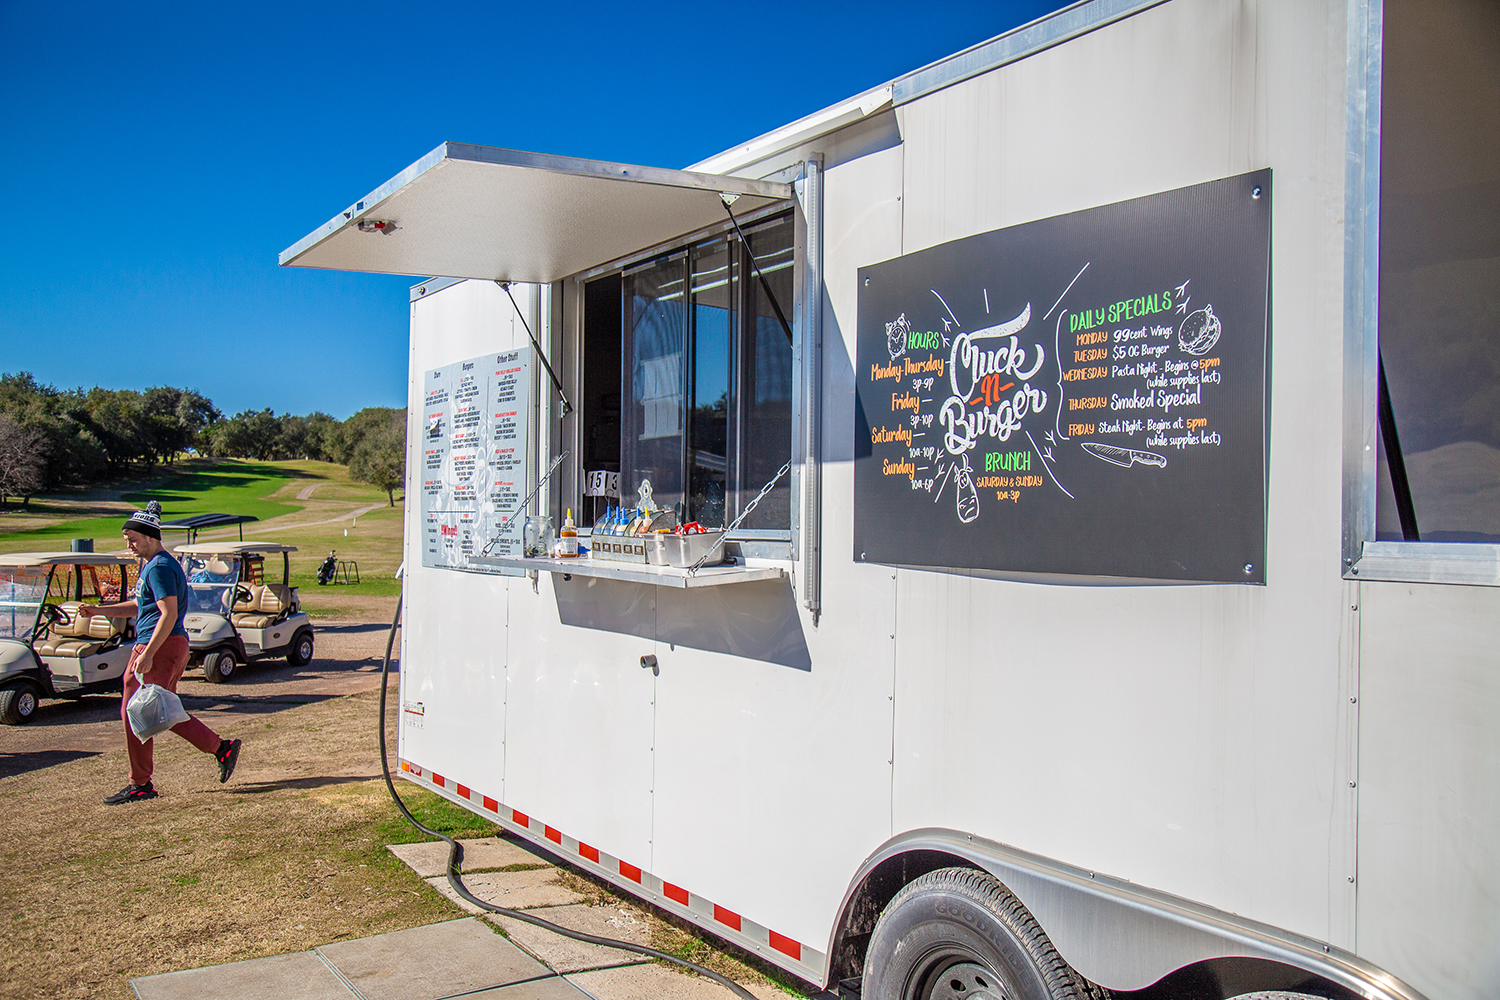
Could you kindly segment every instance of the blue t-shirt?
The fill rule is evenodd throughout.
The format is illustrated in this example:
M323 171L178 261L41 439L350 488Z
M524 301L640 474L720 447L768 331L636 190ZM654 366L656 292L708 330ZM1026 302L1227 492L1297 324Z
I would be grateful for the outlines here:
M162 613L155 603L167 597L177 597L177 620L170 634L186 637L185 621L188 611L188 586L184 571L176 560L164 551L151 558L142 569L139 577L136 594L138 613L136 625L136 640L138 644L149 642Z

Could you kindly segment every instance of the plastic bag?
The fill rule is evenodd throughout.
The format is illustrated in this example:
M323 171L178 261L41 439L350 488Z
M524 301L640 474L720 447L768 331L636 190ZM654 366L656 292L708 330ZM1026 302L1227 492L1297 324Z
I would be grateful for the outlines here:
M137 738L143 742L148 741L158 734L188 720L189 716L180 699L174 692L157 685L148 683L139 688L127 703L126 712L130 727Z

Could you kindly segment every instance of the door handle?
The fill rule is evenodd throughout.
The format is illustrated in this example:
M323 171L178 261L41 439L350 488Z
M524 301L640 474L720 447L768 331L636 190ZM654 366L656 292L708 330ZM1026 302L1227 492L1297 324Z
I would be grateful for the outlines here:
M659 668L657 656L653 654L645 654L640 657L640 665L642 669L650 669L654 676L659 676Z

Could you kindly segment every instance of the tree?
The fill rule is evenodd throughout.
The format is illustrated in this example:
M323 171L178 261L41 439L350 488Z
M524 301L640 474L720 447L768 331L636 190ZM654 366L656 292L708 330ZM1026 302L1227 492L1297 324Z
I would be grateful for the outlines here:
M45 486L45 463L48 446L47 438L42 433L24 427L8 416L0 416L0 509L3 509L6 496L21 496L23 509L29 507L29 497Z
M404 409L391 412L385 423L363 437L354 450L349 462L350 477L357 481L369 483L388 493L388 505L394 506L394 489L404 485L406 449L406 414Z
M387 407L368 407L357 412L338 425L336 434L329 435L329 457L333 462L350 465L354 462L354 454L365 437L387 427L396 411Z
M268 407L260 411L246 410L226 420L221 420L209 429L210 451L214 456L252 458L265 461L273 458L281 430L281 422Z
M317 410L306 417L307 427L307 458L326 461L331 460L330 446L332 437L337 435L341 423L328 414Z

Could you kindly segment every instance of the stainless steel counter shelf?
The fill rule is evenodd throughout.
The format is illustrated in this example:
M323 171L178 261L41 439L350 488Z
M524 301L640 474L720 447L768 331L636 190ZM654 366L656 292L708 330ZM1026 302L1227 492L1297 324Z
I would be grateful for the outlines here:
M594 577L685 589L727 585L783 578L787 570L778 566L747 566L741 563L702 567L693 574L682 568L636 564L594 559L588 556L573 558L488 557L472 559L476 564L577 576Z

